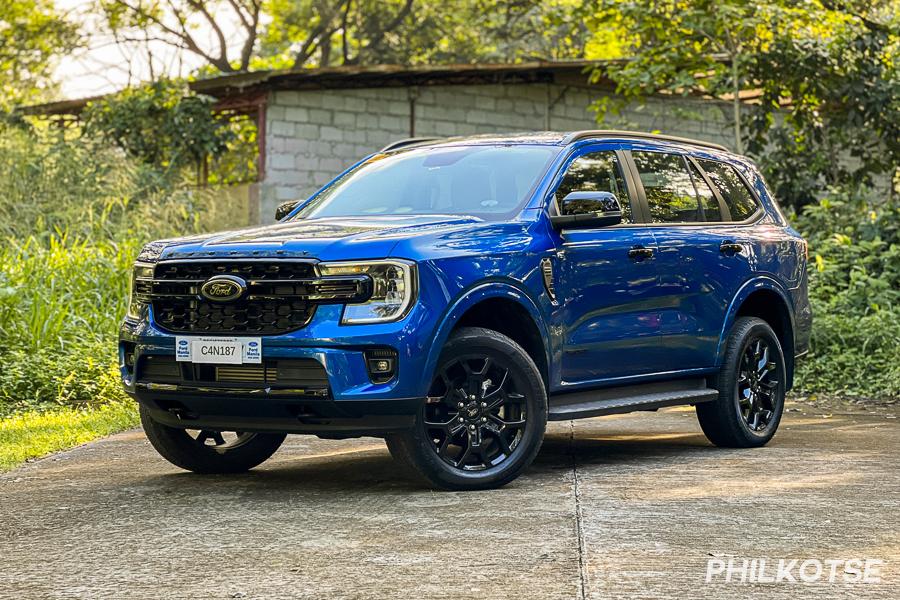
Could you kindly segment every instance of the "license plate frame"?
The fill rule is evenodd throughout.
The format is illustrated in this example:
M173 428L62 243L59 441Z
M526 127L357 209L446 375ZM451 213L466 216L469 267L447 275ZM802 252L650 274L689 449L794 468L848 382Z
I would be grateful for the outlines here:
M262 360L262 342L260 337L221 337L199 336L175 336L176 362L189 362L195 364L260 364Z

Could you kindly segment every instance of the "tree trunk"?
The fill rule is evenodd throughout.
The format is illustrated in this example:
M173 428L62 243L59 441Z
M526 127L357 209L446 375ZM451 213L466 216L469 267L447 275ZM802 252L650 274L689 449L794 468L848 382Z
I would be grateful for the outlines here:
M733 55L732 60L733 98L733 114L735 142L735 151L739 154L743 154L743 147L741 129L741 109L739 93L740 89L738 55Z

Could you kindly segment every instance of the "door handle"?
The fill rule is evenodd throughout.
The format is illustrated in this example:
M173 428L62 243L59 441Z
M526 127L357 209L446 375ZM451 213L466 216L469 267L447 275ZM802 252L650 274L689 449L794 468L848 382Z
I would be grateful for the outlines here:
M639 261L652 258L654 253L653 249L641 246L635 246L628 251L628 255L631 259Z
M724 241L720 246L720 252L731 255L731 254L740 253L743 251L743 245L729 241Z

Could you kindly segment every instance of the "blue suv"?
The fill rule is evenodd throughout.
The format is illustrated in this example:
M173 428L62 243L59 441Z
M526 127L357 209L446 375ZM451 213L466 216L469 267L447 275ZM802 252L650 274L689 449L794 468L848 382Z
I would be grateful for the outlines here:
M121 374L127 392L137 399L146 435L160 454L178 467L205 473L237 472L255 467L273 454L289 432L327 437L383 436L393 457L414 469L433 486L448 489L483 489L507 484L527 468L539 450L548 422L691 404L709 441L725 447L762 447L776 432L793 378L795 358L806 352L812 318L807 296L807 246L782 215L752 162L711 143L618 130L401 141L355 164L307 200L280 205L277 225L147 243L135 263L131 302L120 335Z

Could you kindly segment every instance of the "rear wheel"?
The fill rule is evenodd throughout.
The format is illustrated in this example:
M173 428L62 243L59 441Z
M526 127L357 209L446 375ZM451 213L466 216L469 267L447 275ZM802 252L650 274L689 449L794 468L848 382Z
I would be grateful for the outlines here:
M236 473L246 471L262 463L274 454L287 436L282 434L214 431L210 430L192 430L169 427L154 420L148 410L141 404L140 415L143 428L149 441L159 454L175 466L198 473Z
M701 427L708 439L716 445L726 447L756 447L764 445L774 436L780 422L784 407L785 389L785 362L780 343L775 333L765 321L752 317L742 317L736 321L728 338L722 369L718 375L717 386L720 395L715 401L698 404L696 410Z
M428 398L419 411L414 429L387 437L386 442L393 456L413 468L435 487L446 489L467 490L499 487L515 479L534 459L542 443L547 417L546 391L538 369L527 353L511 339L491 330L480 328L462 328L453 334L444 348Z

